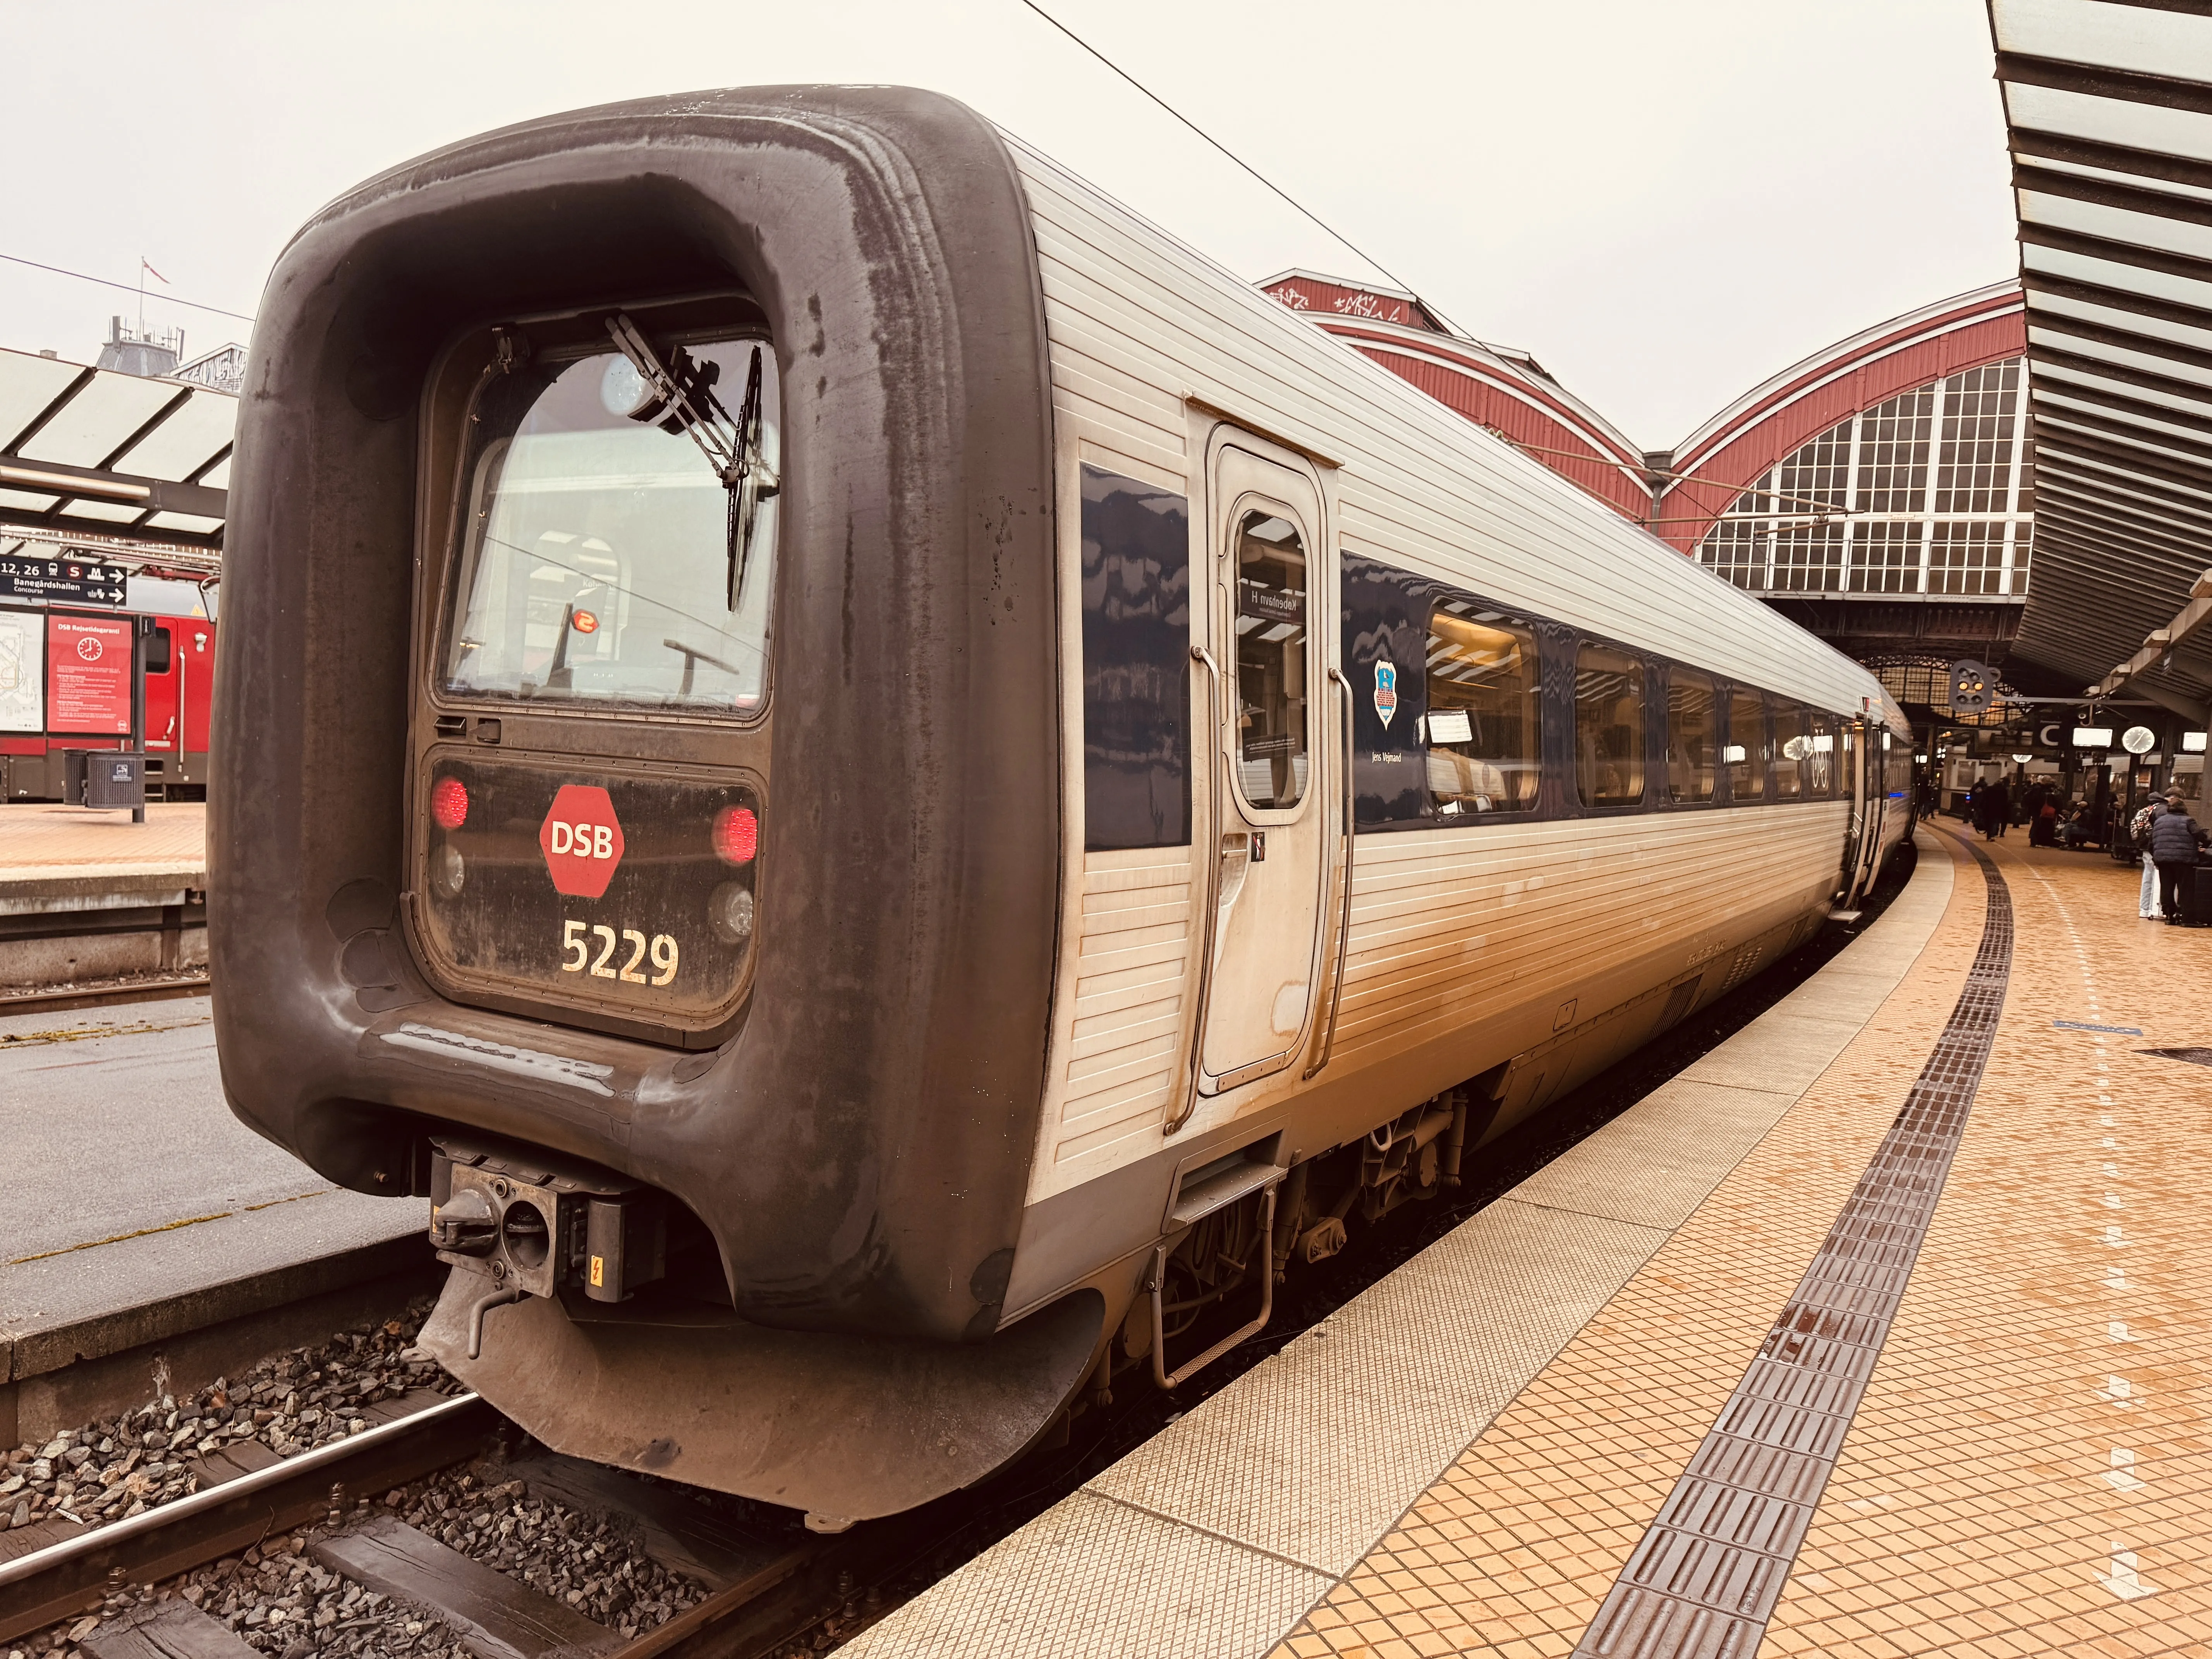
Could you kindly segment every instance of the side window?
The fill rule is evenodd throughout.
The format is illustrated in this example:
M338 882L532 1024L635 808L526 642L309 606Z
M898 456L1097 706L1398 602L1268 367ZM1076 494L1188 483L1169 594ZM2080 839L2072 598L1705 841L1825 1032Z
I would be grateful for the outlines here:
M1613 648L1583 644L1577 653L1575 750L1577 787L1583 804L1589 807L1618 807L1640 804L1644 795L1644 739L1645 671L1640 659Z
M1840 722L1837 747L1838 760L1835 771L1835 785L1844 793L1850 794L1855 787L1864 737L1861 726L1848 721ZM1866 792L1869 797L1881 792L1878 787L1869 787Z
M1441 601L1431 613L1428 633L1425 735L1429 791L1437 816L1530 810L1536 805L1540 765L1539 718L1540 681L1535 639L1532 631L1491 611L1479 611L1464 601Z
M1261 511L1246 512L1235 535L1237 725L1237 770L1243 793L1255 809L1294 808L1304 796L1309 763L1305 737L1310 707L1305 682L1308 562L1297 530L1289 520Z
M1771 703L1772 738L1774 747L1774 786L1776 799L1788 800L1802 797L1809 750L1805 710L1799 705L1776 698Z
M172 631L168 628L156 627L149 637L145 652L145 672L151 674L166 674L171 671L173 662Z
M1095 850L1188 844L1191 838L1188 518L1185 497L1087 465L1082 470L1081 565L1085 847Z
M1676 804L1711 802L1715 794L1717 753L1717 723L1713 683L1709 678L1678 669L1670 672L1668 682L1667 750L1669 798Z
M1836 769L1836 720L1820 711L1812 711L1808 718L1807 794L1812 799L1830 799L1835 792Z
M1755 691L1736 690L1730 696L1729 735L1723 757L1726 763L1733 801L1740 805L1765 799L1767 752L1765 700Z

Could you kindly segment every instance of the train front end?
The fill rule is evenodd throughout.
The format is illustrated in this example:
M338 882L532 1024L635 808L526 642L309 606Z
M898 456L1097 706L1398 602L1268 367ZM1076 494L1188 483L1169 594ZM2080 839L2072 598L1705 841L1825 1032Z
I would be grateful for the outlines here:
M240 1117L339 1184L422 1205L450 1279L424 1340L469 1384L556 1449L804 1509L823 1527L910 1507L996 1468L1043 1427L1093 1360L1103 1305L1085 1292L1000 1330L1043 1085L1061 848L1049 398L1036 254L1019 181L996 133L949 100L884 88L781 88L650 100L549 118L453 147L364 184L303 228L274 270L258 325L234 473L210 824L216 1019L226 1092Z

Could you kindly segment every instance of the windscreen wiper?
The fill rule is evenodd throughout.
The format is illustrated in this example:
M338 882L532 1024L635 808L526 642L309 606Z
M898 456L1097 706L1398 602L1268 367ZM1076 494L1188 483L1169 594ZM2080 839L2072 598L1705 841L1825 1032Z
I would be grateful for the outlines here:
M744 399L734 421L713 390L720 366L696 357L680 345L673 347L665 364L631 319L619 312L607 320L608 332L644 382L638 401L625 413L633 422L656 424L667 433L689 432L728 493L726 604L735 612L742 597L749 547L762 503L780 493L780 477L765 460L762 441L763 408L762 351L754 347Z

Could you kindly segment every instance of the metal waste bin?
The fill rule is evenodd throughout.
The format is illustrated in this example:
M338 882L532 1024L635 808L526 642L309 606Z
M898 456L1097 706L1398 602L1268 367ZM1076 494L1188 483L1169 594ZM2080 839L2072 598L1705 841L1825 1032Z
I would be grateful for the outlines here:
M143 808L145 805L145 754L123 750L83 751L82 805L94 809Z

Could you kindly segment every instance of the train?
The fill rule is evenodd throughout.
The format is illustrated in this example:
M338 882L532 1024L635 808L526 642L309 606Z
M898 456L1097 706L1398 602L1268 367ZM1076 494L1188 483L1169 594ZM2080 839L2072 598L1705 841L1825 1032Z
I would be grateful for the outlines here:
M131 726L133 635L143 637L145 775L149 797L172 800L204 799L210 774L210 727L218 624L210 617L125 610L85 611L0 605L0 800L57 802L66 798L67 750L129 747Z
M260 308L231 489L210 835L214 1018L226 1096L239 1118L344 1188L419 1203L448 1279L422 1341L526 1432L560 1451L800 1510L817 1532L908 1510L988 1478L1127 1385L1176 1388L1270 1319L1276 1285L1395 1209L1450 1190L1471 1154L1849 912L1909 832L1910 727L1866 671L953 100L902 88L796 86L649 98L526 122L410 161L334 200L282 252Z

